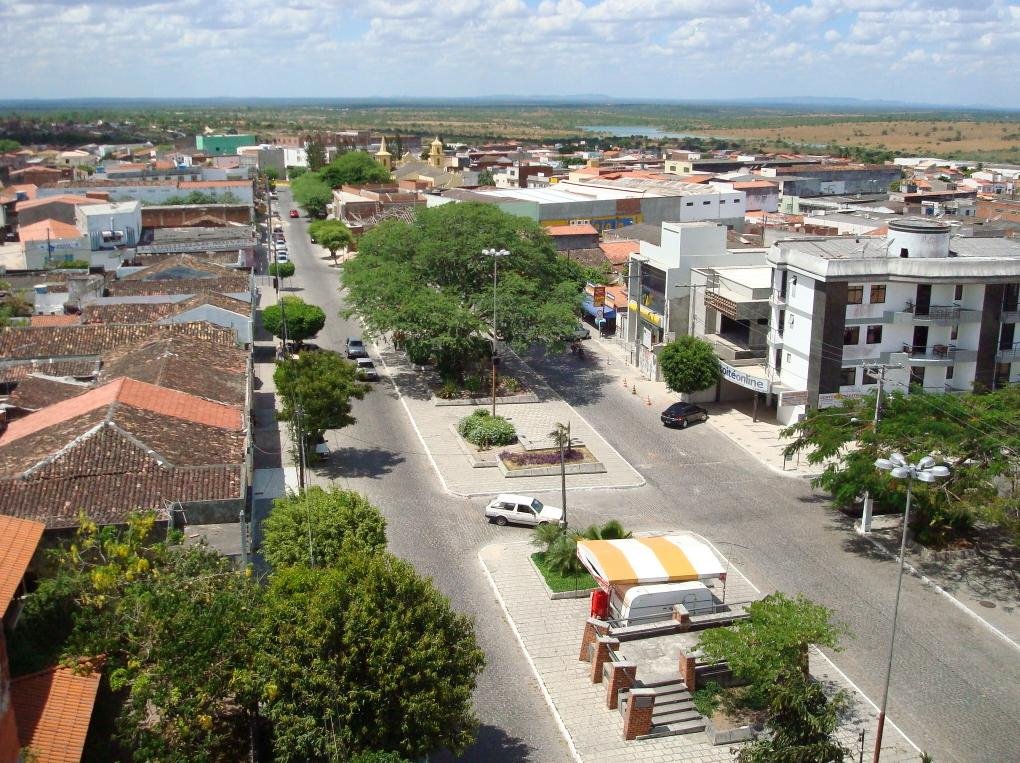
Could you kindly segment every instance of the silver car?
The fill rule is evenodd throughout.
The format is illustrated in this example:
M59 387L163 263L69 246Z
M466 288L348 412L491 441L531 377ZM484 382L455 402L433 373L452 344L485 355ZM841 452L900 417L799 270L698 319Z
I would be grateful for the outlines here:
M366 357L356 358L357 368L357 375L361 380L368 381L379 381L379 374L372 360Z
M485 516L490 523L494 522L502 527L510 523L534 526L561 522L564 512L559 508L545 505L536 498L513 494L500 494L485 507Z

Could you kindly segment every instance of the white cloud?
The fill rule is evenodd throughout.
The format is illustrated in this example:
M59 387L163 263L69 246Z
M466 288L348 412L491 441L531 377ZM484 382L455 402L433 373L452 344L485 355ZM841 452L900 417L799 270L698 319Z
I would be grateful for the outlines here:
M854 96L990 102L1009 96L1009 106L1020 106L1010 67L1001 64L1020 43L1020 5L1010 0L799 0L782 8L766 0L466 0L0 0L0 26L5 32L6 60L17 62L6 80L8 95L22 97L91 96L285 95L322 96L604 92L616 95L687 97L809 94L822 83Z

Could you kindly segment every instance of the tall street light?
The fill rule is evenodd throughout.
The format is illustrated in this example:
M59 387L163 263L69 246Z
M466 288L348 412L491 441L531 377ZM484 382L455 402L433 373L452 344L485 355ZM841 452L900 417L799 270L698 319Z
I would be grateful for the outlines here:
M931 456L924 457L916 464L909 464L901 453L893 452L888 459L880 458L875 461L875 466L879 469L890 472L894 478L907 480L907 497L903 521L896 595L894 606L887 666L877 728L873 759L874 763L879 763L891 674L898 613L905 559L905 549L912 495L912 485L914 480L930 483L949 475L949 468L943 465L936 465L935 459Z
M496 401L497 373L496 369L498 361L497 354L497 327L496 312L497 302L496 298L497 278L497 266L499 258L509 256L510 252L504 249L487 248L482 250L482 254L493 258L493 308L492 331L491 372L492 416L496 416Z

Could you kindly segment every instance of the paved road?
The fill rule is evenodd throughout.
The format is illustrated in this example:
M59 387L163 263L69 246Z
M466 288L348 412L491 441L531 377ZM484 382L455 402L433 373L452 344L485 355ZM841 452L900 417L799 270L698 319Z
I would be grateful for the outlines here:
M474 698L481 725L478 741L462 759L469 761L534 761L538 763L561 763L569 759L569 751L548 711L526 662L483 575L476 551L499 536L499 529L484 522L475 503L443 494L429 461L390 383L382 380L364 400L353 404L357 425L330 435L335 468L322 473L339 484L365 493L387 516L390 550L413 563L418 571L431 577L457 610L475 617L477 637L488 659ZM306 234L306 218L286 221L289 254L297 268L295 277L284 282L287 291L323 307L327 314L326 329L313 341L323 348L341 350L346 336L361 334L356 323L339 317L338 271L330 266L331 260L312 253ZM285 216L290 207L288 191L280 189L280 205Z
M836 663L874 700L880 695L896 566L847 531L847 523L804 483L769 472L708 424L681 431L663 430L653 411L606 378L595 359L583 364L566 354L555 358L531 357L534 367L640 470L649 483L644 488L619 492L572 493L570 510L576 524L619 518L631 529L685 528L707 535L761 588L803 593L835 609L854 634ZM466 760L566 760L566 750L491 594L480 579L476 550L490 539L514 530L492 528L477 519L479 502L458 501L442 493L419 442L390 386L381 382L376 392L354 407L359 423L337 434L336 480L366 493L386 512L392 549L432 577L458 608L477 617L479 638L490 660L475 697L483 728L479 741ZM1020 655L914 579L905 580L890 703L890 718L938 761L1020 761L1020 728L1014 710L1020 706ZM289 246L299 271L287 286L302 288L301 296L324 307L330 317L318 344L337 349L354 326L336 315L342 307L334 270L310 253L302 219L290 223ZM288 209L287 191L281 192L281 205Z

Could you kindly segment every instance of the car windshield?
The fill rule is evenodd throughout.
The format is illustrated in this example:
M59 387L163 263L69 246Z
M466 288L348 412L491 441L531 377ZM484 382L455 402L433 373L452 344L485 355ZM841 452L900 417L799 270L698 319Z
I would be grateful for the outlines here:
M536 513L540 513L544 508L542 503L537 499L533 499L531 506Z
M361 347L362 345L362 340L352 339L348 341L351 347Z

